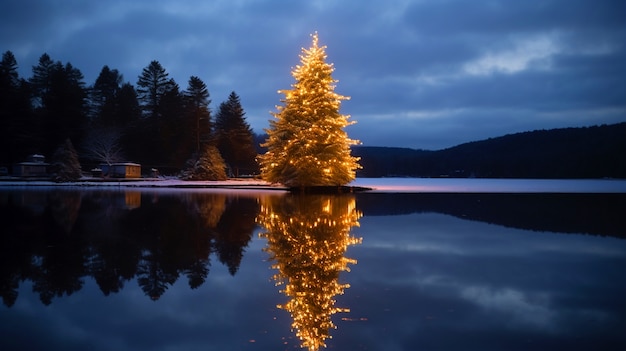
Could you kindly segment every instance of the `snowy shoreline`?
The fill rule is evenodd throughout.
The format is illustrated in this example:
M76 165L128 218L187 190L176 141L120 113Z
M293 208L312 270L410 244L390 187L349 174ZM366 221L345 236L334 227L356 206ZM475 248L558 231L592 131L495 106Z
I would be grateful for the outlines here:
M347 185L353 187L370 188L369 192L406 193L626 193L626 180L618 179L500 179L478 178L469 179L465 178L358 178ZM288 191L287 187L282 186L255 179L233 179L222 181L186 181L174 178L159 178L134 180L122 179L118 181L85 180L80 182L58 183L42 180L6 180L0 181L0 188L55 187L90 188L98 188L102 189L113 188L180 189L226 189L236 191L257 190L278 191Z

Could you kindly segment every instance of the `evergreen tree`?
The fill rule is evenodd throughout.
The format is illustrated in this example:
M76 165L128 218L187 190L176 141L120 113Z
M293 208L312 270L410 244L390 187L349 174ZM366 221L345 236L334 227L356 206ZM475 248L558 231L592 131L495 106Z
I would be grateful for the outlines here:
M221 103L216 118L216 131L218 148L226 163L231 169L235 176L239 176L240 172L244 170L251 173L255 172L257 168L256 159L257 154L253 143L254 139L252 129L245 119L245 113L241 105L239 97L235 92L231 92L227 101Z
M44 101L48 114L44 125L48 134L47 143L48 150L68 138L77 142L81 142L84 134L87 121L87 90L84 82L84 78L80 70L72 66L69 62L62 66L59 63L53 73L50 90Z
M260 158L262 175L265 180L295 187L344 185L355 179L355 171L359 168L358 159L350 155L350 146L359 142L348 138L343 128L351 124L348 120L349 116L339 114L340 102L349 98L334 92L336 80L332 79L333 65L326 62L325 46L318 46L318 36L316 32L312 37L312 46L300 55L301 63L291 72L296 82L292 85L292 89L279 91L285 95L284 106L278 106L278 112L272 114L276 119L270 121L270 129L266 130L268 138L264 146L269 150Z
M93 116L100 125L112 127L121 127L121 118L117 115L118 96L122 82L122 75L115 69L111 70L106 64L102 69L97 79L90 92L90 98Z
M66 139L64 143L55 150L52 160L52 169L54 180L62 182L73 181L80 179L81 175L81 167L78 159L78 155L70 139Z
M158 158L161 165L175 168L179 170L183 168L187 159L192 152L192 140L188 135L184 117L184 97L177 84L172 80L170 80L171 88L163 94L160 104L160 109L161 115L157 122L158 138L153 144L156 149Z
M33 75L30 80L33 89L36 105L36 112L43 129L42 134L44 138L42 145L43 153L51 154L56 146L68 138L78 143L82 140L87 120L87 92L82 73L70 63L63 64L59 61L53 62L47 54L43 54L39 61L39 65L33 67Z
M120 122L123 126L121 137L121 147L129 160L138 161L142 161L142 155L145 153L144 140L147 136L141 118L141 108L138 101L138 95L133 85L129 83L124 83L120 88L117 100L117 117L124 122Z
M33 66L32 69L33 74L29 81L33 89L33 93L36 100L35 105L40 107L43 103L43 99L47 94L51 86L51 80L52 72L57 67L55 63L46 52L39 57L38 66Z
M207 145L200 154L188 161L188 167L182 174L181 178L185 180L224 180L228 178L225 172L226 167L222 158L217 148L211 145Z
M160 113L159 106L162 98L164 94L173 88L173 81L168 78L168 74L158 61L154 60L142 70L142 73L139 77L137 83L138 88L137 89L139 101L142 103L143 114L149 117L158 117Z
M2 56L2 60L0 63L0 83L2 87L8 86L17 87L19 80L19 76L17 71L18 67L16 58L11 51L6 51Z
M120 88L117 97L117 108L116 115L122 125L126 127L138 121L141 116L141 111L138 99L138 95L133 85L129 83L123 83Z
M199 78L195 76L191 76L188 83L188 89L184 92L186 103L186 108L189 120L193 122L193 127L192 127L195 144L195 152L199 152L201 145L210 142L211 125L209 105L211 101L209 98L209 93L206 84Z
M12 142L15 137L17 117L14 110L13 101L18 88L18 83L17 62L12 52L8 51L2 55L2 60L0 63L0 163L4 162L11 161L10 151Z
M22 160L26 154L37 152L31 149L37 143L38 128L33 118L31 103L31 96L28 83L23 79L19 78L17 61L11 51L8 51L3 54L0 63L0 163L13 163Z
M184 108L183 97L178 85L173 79L168 78L168 74L158 61L152 61L142 72L137 83L138 100L140 101L144 118L139 124L135 137L133 149L137 151L137 157L141 162L151 164L155 167L180 169L184 166L185 160L191 152L185 147L181 147L182 119Z

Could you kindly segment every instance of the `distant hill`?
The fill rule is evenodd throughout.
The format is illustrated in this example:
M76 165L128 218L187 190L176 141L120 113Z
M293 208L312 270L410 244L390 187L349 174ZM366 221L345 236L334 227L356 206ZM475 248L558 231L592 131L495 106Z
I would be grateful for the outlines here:
M541 130L512 134L463 144L446 149L433 151L404 148L354 146L353 155L361 157L362 170L357 171L357 177L482 177L507 178L626 178L626 122L617 124L588 127Z

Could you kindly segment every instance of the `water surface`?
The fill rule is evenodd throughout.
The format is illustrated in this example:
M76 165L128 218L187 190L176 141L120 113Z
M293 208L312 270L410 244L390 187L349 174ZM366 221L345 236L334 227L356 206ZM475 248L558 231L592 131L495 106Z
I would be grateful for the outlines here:
M337 196L323 195L296 196L277 192L239 192L214 190L100 189L19 189L0 190L2 229L0 248L0 350L287 350L305 347L344 350L590 350L623 350L626 345L626 280L626 221L623 216L626 200L625 194L498 194L409 194L367 193Z

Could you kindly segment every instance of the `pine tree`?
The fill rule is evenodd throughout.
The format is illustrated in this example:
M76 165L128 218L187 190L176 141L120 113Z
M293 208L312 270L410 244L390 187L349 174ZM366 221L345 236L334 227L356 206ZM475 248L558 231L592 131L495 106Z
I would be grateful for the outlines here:
M0 62L0 87L10 86L13 87L17 87L19 82L19 76L17 71L18 67L15 57L11 51L7 51L2 55L2 59Z
M241 170L245 170L253 174L258 168L256 161L257 153L253 143L254 139L252 129L245 119L245 113L241 105L239 97L235 92L231 92L227 101L221 103L216 118L216 123L217 146L226 163L231 169L235 176L239 176Z
M128 159L137 161L142 160L142 155L146 152L146 148L143 142L146 138L146 132L143 126L141 116L141 108L138 100L137 93L134 87L131 83L123 83L119 90L117 98L117 110L116 115L119 120L119 124L123 126L120 140L121 146Z
M191 76L189 80L187 89L184 93L188 118L193 121L193 126L195 146L195 152L200 152L201 144L205 144L210 140L211 125L209 105L211 101L209 98L210 95L206 85L201 79L195 76Z
M157 134L154 135L158 138L154 142L156 159L161 165L177 169L181 169L185 166L185 162L193 150L191 139L184 123L184 97L177 84L171 79L171 88L163 94L159 105L160 117L156 122Z
M56 147L68 138L79 144L82 140L87 120L87 92L81 71L73 66L69 62L64 65L59 61L55 62L45 53L39 60L39 65L33 67L33 75L29 81L33 89L37 114L42 127L43 145L42 150L44 154L52 154Z
M141 113L141 109L139 104L137 92L132 84L127 82L127 83L122 84L117 94L117 109L116 113L121 125L128 127L128 125L136 122L140 119Z
M35 104L38 108L43 104L43 100L50 90L51 82L51 77L54 70L57 69L57 65L46 52L39 59L37 66L33 66L32 69L33 74L29 81L33 90L33 95L36 100Z
M350 146L359 142L349 138L343 128L351 124L348 120L350 116L339 114L340 101L350 99L334 92L336 80L332 79L333 65L326 62L326 46L318 47L318 36L316 32L312 37L312 46L308 49L302 49L301 62L291 73L296 82L292 85L292 89L279 91L285 95L284 106L277 106L278 112L272 114L276 119L270 121L270 129L266 130L268 137L264 145L269 150L260 158L262 175L265 180L293 187L322 186L338 186L347 184L355 178L355 171L359 168L358 159L350 155Z
M105 65L102 69L93 86L90 91L90 99L93 116L97 123L103 126L114 127L123 127L119 122L124 121L117 114L117 98L122 82L123 76L115 69L111 69Z
M159 62L154 59L149 65L142 70L142 74L138 77L137 86L138 99L142 102L142 106L144 110L144 114L150 117L158 117L160 113L160 106L161 100L165 93L171 90L175 84L172 79L168 78L169 75Z
M202 150L200 154L188 161L188 167L182 174L181 178L185 180L224 180L228 178L225 172L226 166L219 152L215 146L209 145Z
M17 60L11 51L6 51L2 56L0 63L0 163L10 164L22 160L26 154L34 152L31 148L38 144L38 127L33 115L31 106L31 91L28 83L23 79L19 77Z
M52 169L55 181L65 182L78 180L81 176L81 167L78 159L78 155L70 139L66 139L64 143L58 147L54 153L52 160Z

